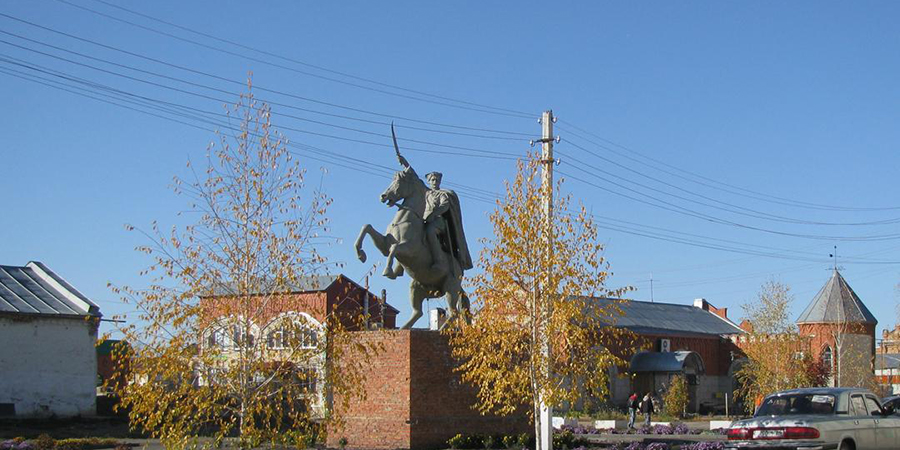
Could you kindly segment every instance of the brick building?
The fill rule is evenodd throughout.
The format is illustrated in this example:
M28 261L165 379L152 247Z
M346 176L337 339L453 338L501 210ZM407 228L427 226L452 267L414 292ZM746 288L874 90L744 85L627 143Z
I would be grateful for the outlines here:
M862 385L872 376L875 353L875 330L877 321L839 272L834 270L831 277L815 296L796 321L800 335L809 338L811 354L820 358L830 370L831 376L830 381L831 385Z
M693 305L684 305L635 301L620 302L619 306L624 314L615 325L633 331L644 344L644 350L633 354L621 354L631 362L625 371L615 367L611 372L610 400L617 405L623 405L631 391L663 393L673 375L682 374L688 379L690 403L687 410L695 412L723 410L727 399L729 403L735 387L734 373L746 359L740 347L746 338L745 334L752 331L752 324L744 320L739 327L727 317L727 308L717 308L703 299L696 299ZM804 337L803 351L821 359L830 370L832 385L863 385L871 379L874 361L884 383L900 385L900 327L892 333L885 332L884 351L875 362L875 329L877 321L839 272L835 270L796 321L800 335ZM607 299L597 301L621 301Z
M615 351L629 360L629 366L621 372L619 368L611 368L610 400L617 405L624 405L631 392L654 392L657 396L664 391L673 375L685 375L689 385L689 412L724 410L726 401L733 390L733 362L742 355L734 342L734 337L745 333L727 317L727 308L717 308L704 299L696 299L693 305L685 305L636 301L623 302L610 299L594 299L598 301L617 302L623 313L617 320L615 325L629 330L637 335L643 350L632 354Z
M294 283L276 288L266 288L264 283L245 296L236 295L237 289L227 285L217 288L211 296L200 298L206 316L200 343L200 351L213 349L227 360L245 348L255 348L276 364L289 364L313 394L311 405L322 413L328 397L325 386L319 382L324 376L328 356L321 352L325 322L331 318L339 320L347 331L357 331L396 328L396 317L399 311L344 275L303 276ZM199 370L198 384L215 383L215 366ZM303 355L290 359L290 355Z

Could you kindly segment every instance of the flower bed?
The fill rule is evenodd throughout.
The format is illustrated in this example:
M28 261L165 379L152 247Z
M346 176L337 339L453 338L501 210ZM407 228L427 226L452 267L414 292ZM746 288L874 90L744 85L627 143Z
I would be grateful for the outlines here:
M672 425L665 425L643 426L635 430L621 429L612 428L608 429L599 429L579 425L573 427L563 426L560 431L569 431L577 435L617 434L637 434L660 435L693 435L700 434L701 430L694 430L682 423L677 423Z

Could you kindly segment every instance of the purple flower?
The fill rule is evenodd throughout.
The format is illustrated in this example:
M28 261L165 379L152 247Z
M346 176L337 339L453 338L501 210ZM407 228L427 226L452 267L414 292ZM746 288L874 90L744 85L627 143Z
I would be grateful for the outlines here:
M688 445L682 446L681 449L684 450L722 450L724 447L724 441L705 441L703 442L698 442Z

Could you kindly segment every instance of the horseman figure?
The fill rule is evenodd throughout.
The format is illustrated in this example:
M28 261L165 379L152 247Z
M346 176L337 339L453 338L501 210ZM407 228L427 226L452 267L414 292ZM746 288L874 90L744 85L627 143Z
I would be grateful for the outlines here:
M459 198L454 191L447 189L441 189L442 173L434 171L425 175L430 187L426 195L426 204L424 217L426 238L432 258L432 268L438 270L448 263L455 276L461 276L463 271L473 267L464 232ZM417 177L415 171L408 162L399 152L397 147L396 152L400 165ZM448 255L456 261L451 262L446 259Z
M424 299L445 296L448 303L449 314L446 324L453 322L460 312L465 312L464 319L468 320L469 300L462 288L462 277L464 271L473 267L463 228L461 210L458 196L454 191L440 188L442 175L438 172L432 172L426 175L430 187L422 180L408 162L400 153L392 125L392 135L397 158L403 168L394 175L391 185L381 195L381 201L391 207L397 206L397 211L385 234L381 234L369 224L363 227L356 241L355 248L360 261L365 262L367 257L362 245L365 237L369 236L378 250L387 257L383 274L389 278L394 279L406 273L410 276L410 299L413 315L401 328L408 329L422 316L422 304Z

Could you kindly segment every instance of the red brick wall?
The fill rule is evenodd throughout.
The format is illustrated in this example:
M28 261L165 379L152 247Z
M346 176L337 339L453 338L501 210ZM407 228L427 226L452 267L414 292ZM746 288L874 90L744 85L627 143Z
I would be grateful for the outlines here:
M731 341L718 337L707 338L701 337L665 336L643 336L656 342L660 338L665 338L670 339L672 351L693 351L699 354L703 362L706 375L715 376L724 376L728 374L729 367L731 363L730 351L734 351L737 358L739 350Z
M729 340L716 336L705 337L693 336L694 337L659 334L640 334L637 339L639 351L659 352L659 338L669 339L671 351L687 350L697 352L702 359L706 375L715 376L727 376L731 363L731 352L734 352L734 358L737 359L743 355L739 348ZM613 343L611 350L615 354L620 356L629 362L635 352L626 352L615 348Z
M201 304L206 308L207 320L213 320L224 315L236 315L250 317L256 325L263 327L280 314L291 312L305 312L321 323L329 315L335 312L344 313L344 326L350 329L359 329L356 319L362 312L365 302L366 290L341 275L335 282L328 286L322 286L322 290L306 292L296 292L267 296L257 295L251 296L267 303L263 309L259 310L259 305L254 302L241 302L239 298L223 296L217 297L208 297L201 299ZM370 323L381 323L381 312L380 299L369 293L369 309ZM396 328L396 310L389 305L385 305L384 329Z
M833 331L835 324L819 323L805 323L803 324L798 324L799 334L806 336L810 339L810 352L815 357L820 357L825 346L828 345L835 351L835 341ZM875 324L858 324L849 324L849 328L846 332L850 334L856 334L867 335L872 338L872 352L873 358L875 351Z
M384 351L372 365L367 386L367 400L353 403L344 413L345 425L343 430L329 432L328 446L336 446L340 437L347 437L350 448L387 449L423 449L446 448L448 439L458 433L502 434L527 432L531 428L524 415L506 417L482 416L470 407L475 403L475 389L461 382L458 375L452 371L453 363L446 337L429 330L366 331L365 339L384 344ZM340 398L335 398L335 406L340 406Z

